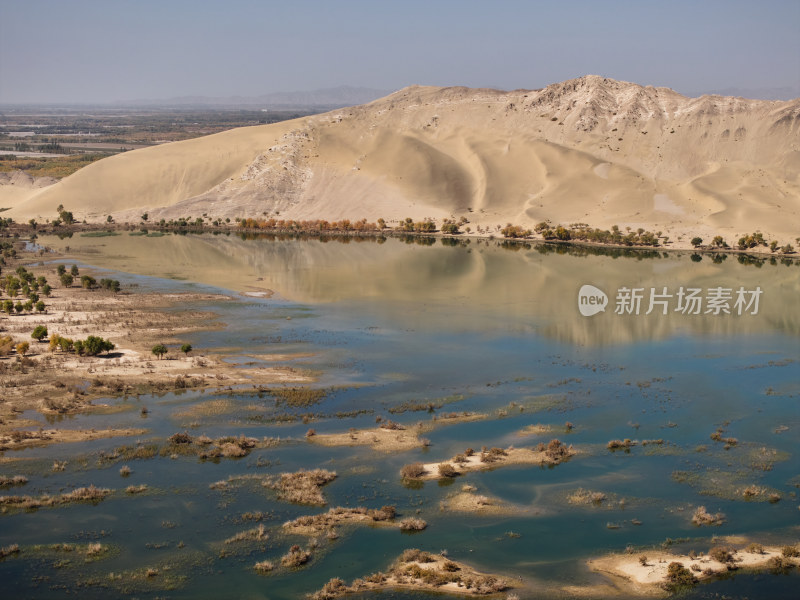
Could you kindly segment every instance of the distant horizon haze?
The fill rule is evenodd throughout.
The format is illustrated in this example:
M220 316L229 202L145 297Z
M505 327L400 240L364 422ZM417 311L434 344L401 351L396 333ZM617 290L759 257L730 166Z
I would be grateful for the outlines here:
M486 87L501 89L537 88L589 74L658 87L668 87L688 96L729 89L752 98L781 99L800 96L800 2L793 0L674 2L667 4L621 0L609 3L506 0L489 4L475 0L408 1L401 4L376 4L362 0L271 2L236 0L226 3L142 0L49 2L45 0L0 1L0 104L109 104L188 97L222 98L249 97L350 86L392 91L411 85Z

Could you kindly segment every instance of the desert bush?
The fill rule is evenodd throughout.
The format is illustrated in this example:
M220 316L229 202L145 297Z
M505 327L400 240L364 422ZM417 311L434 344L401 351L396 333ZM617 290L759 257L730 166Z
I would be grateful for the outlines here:
M266 560L255 563L254 568L257 572L262 573L266 573L271 571L274 569L274 565L270 560Z
M189 434L185 432L181 433L180 432L174 434L168 438L169 443L174 445L187 444L191 444L193 440Z
M423 530L427 527L427 523L422 519L413 517L409 517L400 521L400 527L401 531L419 531Z
M766 564L767 569L774 574L785 574L795 567L794 563L782 556L774 556L769 558Z
M800 557L800 551L796 546L786 545L781 550L783 557L789 558Z
M545 455L552 460L556 462L569 457L570 453L570 449L557 439L552 439L547 445L545 451Z
M0 488L7 487L16 486L20 486L25 484L29 481L25 476L19 475L13 476L0 476Z
M501 448L497 447L493 447L488 450L485 446L482 450L480 457L481 462L488 463L495 462L499 460L504 456L508 456L507 451Z
M348 588L344 581L339 578L333 578L326 582L325 585L320 590L309 596L309 600L331 600L343 595L348 591Z
M421 477L425 474L425 468L423 464L419 462L415 462L404 466L401 470L401 474L404 479L413 479Z
M416 562L421 563L428 563L435 562L435 558L430 553L416 549L406 549L399 558L400 563Z
M445 477L450 478L455 477L460 473L453 467L454 466L450 463L445 462L438 465L438 471L439 477Z
M442 565L442 569L447 572L456 572L462 569L456 563L449 560L445 560Z
M322 469L308 471L303 470L293 473L282 473L277 481L269 481L264 484L278 491L278 497L285 501L303 504L311 504L322 505L326 503L320 488L336 478L336 473Z
M718 526L725 522L725 516L723 513L719 512L715 514L708 513L704 506L699 506L695 511L692 517L692 523L697 526Z
M684 567L682 563L676 562L672 562L668 565L667 578L664 587L671 592L681 588L690 587L697 583L697 579L693 573Z
M747 546L746 551L750 553L757 554L764 554L764 546L759 543L752 543Z
M287 553L281 557L281 565L288 568L296 568L308 562L311 557L311 552L307 550L303 550L299 545L293 545Z
M619 449L628 449L631 447L636 445L636 442L626 438L625 440L612 440L607 443L607 448L612 451Z
M0 560L8 556L15 555L20 553L20 548L18 544L12 544L5 547L0 548Z
M718 546L716 547L712 547L709 551L709 556L716 561L724 564L733 561L733 555L729 548Z
M382 521L391 520L395 518L396 514L396 510L395 506L383 506L380 510L370 510L368 513L371 518L375 521Z

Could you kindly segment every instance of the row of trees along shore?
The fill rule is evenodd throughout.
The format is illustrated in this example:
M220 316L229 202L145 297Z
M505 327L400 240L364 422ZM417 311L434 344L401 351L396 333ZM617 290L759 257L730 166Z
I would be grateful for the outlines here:
M182 217L168 220L150 221L149 213L142 213L141 217L142 233L148 233L147 226L164 230L199 230L216 229L272 232L313 233L341 233L366 234L392 232L425 234L440 233L448 235L471 234L473 230L467 217L443 219L439 227L431 217L420 220L405 218L394 226L388 224L382 217L373 223L365 218L358 220L343 219L330 221L323 219L304 220L284 219L273 216L226 219L210 217L206 213L199 217ZM670 238L659 231L652 232L640 227L635 230L627 226L623 232L618 225L613 225L610 230L591 227L587 223L554 224L546 220L535 225L532 229L508 222L505 226L477 225L474 231L479 234L499 234L508 239L532 239L537 236L547 241L582 242L603 245L657 247L670 244ZM709 244L703 245L703 238L693 236L691 243L693 247L715 250L749 250L760 246L767 247L774 253L792 254L796 251L790 243L782 244L777 240L768 241L760 232L742 235L732 247L721 235L715 236ZM72 213L58 206L58 218L47 225L58 227L75 223ZM0 221L0 229L14 222L10 219ZM28 224L35 229L40 226L32 219ZM107 225L114 225L114 219L108 214ZM136 226L129 223L120 225L128 228ZM794 240L800 245L800 236Z

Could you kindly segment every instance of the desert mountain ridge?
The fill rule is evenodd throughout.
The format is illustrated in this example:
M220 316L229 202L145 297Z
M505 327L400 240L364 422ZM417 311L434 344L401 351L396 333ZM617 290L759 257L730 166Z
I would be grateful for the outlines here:
M800 101L767 101L718 96L689 98L667 88L656 88L590 75L532 90L501 91L489 89L411 86L369 103L280 123L232 130L213 135L125 153L94 163L52 186L16 195L9 215L15 218L55 218L55 207L61 203L82 219L137 221L143 211L155 219L207 215L215 217L259 217L266 214L286 219L383 219L468 217L472 229L491 232L508 222L528 227L544 220L565 224L579 222L606 229L612 225L663 231L673 239L687 235L732 237L757 230L785 244L800 236Z

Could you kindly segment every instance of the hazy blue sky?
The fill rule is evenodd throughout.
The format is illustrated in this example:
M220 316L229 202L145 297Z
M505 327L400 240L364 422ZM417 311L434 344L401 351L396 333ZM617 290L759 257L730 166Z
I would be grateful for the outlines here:
M0 0L0 102L98 102L191 95L224 96L313 89L349 85L393 90L410 84L487 86L508 89L537 87L589 73L646 84L671 87L684 93L731 88L751 89L785 87L800 89L800 0L603 1L343 0L317 1L195 0Z

